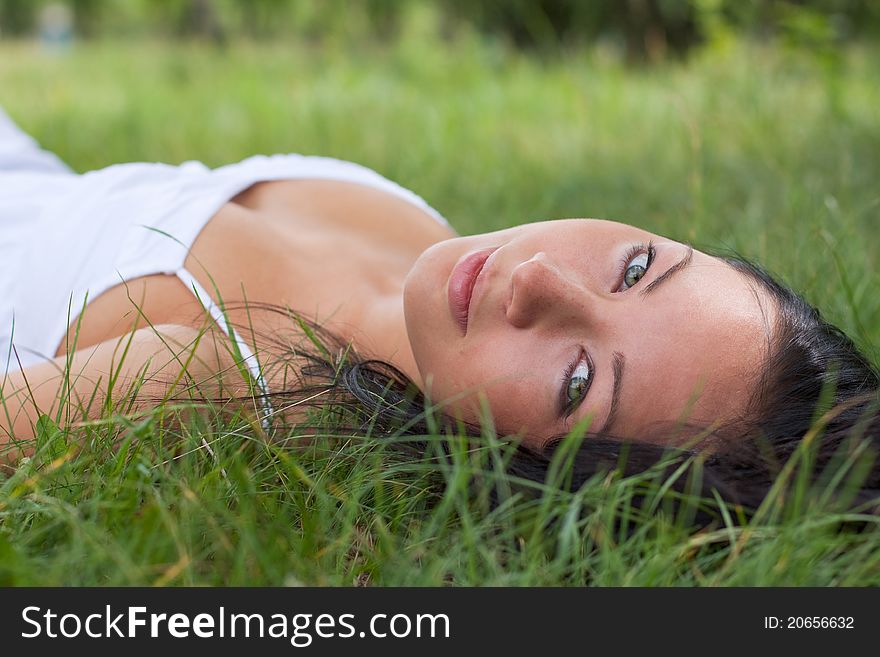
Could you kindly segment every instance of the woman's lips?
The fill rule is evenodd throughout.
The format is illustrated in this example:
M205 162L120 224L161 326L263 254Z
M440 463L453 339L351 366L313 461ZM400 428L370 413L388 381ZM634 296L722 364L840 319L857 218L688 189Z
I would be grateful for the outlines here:
M447 284L447 297L452 316L461 329L464 336L467 332L470 306L474 288L487 260L500 247L494 246L475 251L464 255L453 268Z

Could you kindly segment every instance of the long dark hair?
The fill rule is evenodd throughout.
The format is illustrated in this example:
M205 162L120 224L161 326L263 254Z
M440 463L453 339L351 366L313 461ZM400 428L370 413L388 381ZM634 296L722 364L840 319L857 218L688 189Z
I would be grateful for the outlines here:
M758 508L775 485L784 488L793 484L796 472L807 473L811 484L824 481L841 489L833 494L847 507L876 512L869 503L880 501L880 373L841 330L825 321L817 309L762 268L741 256L721 255L722 259L770 297L775 306L775 317L762 374L742 418L711 431L712 450L701 450L705 440L686 448L668 446L668 433L628 442L609 435L588 434L566 461L569 471L562 481L574 491L598 474L615 471L625 477L660 468L661 475L679 472L669 491L698 493L702 497L736 505L747 514ZM485 428L455 421L427 401L417 387L393 364L363 357L333 333L297 315L294 319L298 332L307 338L295 346L272 335L259 335L260 340L276 342L275 363L293 364L297 374L287 389L253 393L268 398L274 408L311 407L332 415L339 431L375 437L427 436L452 431L479 439ZM544 483L564 436L557 436L538 451L518 442L506 470L516 480ZM831 480L842 465L848 465L853 477L861 477L854 490ZM425 441L413 440L398 442L408 451L425 449ZM291 316L290 310L265 304L255 306ZM716 514L700 512L695 522L710 522ZM690 474L697 470L697 478L681 476L682 463Z

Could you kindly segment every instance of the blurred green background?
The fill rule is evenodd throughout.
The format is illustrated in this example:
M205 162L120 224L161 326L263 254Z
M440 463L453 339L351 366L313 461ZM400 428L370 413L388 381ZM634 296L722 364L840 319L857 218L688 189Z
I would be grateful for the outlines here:
M653 60L685 52L732 30L762 39L779 37L821 47L854 38L877 36L880 19L880 4L874 0L403 0L66 0L0 0L0 25L5 35L16 36L51 31L52 25L65 22L64 9L78 36L126 35L201 36L221 43L242 38L259 40L300 38L324 40L362 38L386 40L398 36L411 13L429 5L447 33L469 26L486 35L508 41L520 47L546 50L605 40L624 50L631 60Z
M293 152L327 155L360 162L418 192L463 233L492 230L531 220L578 216L614 218L703 247L734 249L767 265L815 303L877 359L880 342L880 48L877 43L880 2L865 0L790 2L747 0L494 1L178 0L82 0L67 2L0 0L0 104L23 128L81 172L126 161L228 163L256 153ZM528 504L472 516L467 477L451 476L440 505L415 476L390 469L361 442L318 456L285 450L254 450L246 432L226 432L214 456L196 447L172 459L163 440L139 440L112 458L99 446L0 481L0 582L39 584L427 584L784 585L877 585L880 581L876 532L841 538L830 522L798 522L786 531L753 532L745 549L689 543L667 528L662 513L650 513L632 541L616 535L614 500L630 500L628 488L599 482L570 503L593 514L558 541L543 512L532 515Z

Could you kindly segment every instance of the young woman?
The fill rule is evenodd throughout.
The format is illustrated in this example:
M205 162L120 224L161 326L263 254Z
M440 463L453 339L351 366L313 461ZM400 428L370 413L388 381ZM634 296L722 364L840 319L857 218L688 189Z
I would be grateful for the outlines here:
M201 164L124 164L78 176L0 115L0 348L6 365L0 438L10 462L27 452L35 421L65 393L63 370L70 371L69 398L88 400L115 382L140 380L139 400L162 398L179 382L198 383L204 396L249 399L266 432L281 418L301 419L303 402L365 408L379 428L426 431L423 396L440 405L443 419L475 428L488 412L500 433L514 437L521 452L511 469L540 480L555 445L576 425L589 428L576 460L573 486L618 459L625 444L628 472L648 468L671 448L704 455L704 489L753 507L763 498L778 468L811 430L823 391L832 393L818 455L821 468L837 450L854 450L856 437L878 442L878 372L840 331L824 322L805 301L744 260L711 255L629 225L599 220L571 219L530 224L464 238L419 197L362 166L333 159L295 155L258 156L213 170ZM880 468L871 469L858 500L877 496ZM311 327L332 349L310 348ZM245 394L244 384L256 384L256 396Z

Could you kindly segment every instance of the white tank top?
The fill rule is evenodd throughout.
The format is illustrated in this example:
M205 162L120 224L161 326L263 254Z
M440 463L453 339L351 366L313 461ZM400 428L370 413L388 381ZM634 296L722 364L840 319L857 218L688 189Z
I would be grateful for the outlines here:
M252 157L214 170L194 160L177 166L145 163L121 164L81 175L66 172L0 171L0 367L4 372L53 358L72 320L83 310L83 304L122 281L157 273L177 275L239 346L241 354L258 385L267 393L258 361L246 342L225 322L221 308L183 265L189 249L204 226L228 200L257 182L287 179L324 179L358 183L392 193L416 205L447 226L446 220L419 196L363 166L331 158L290 154Z

